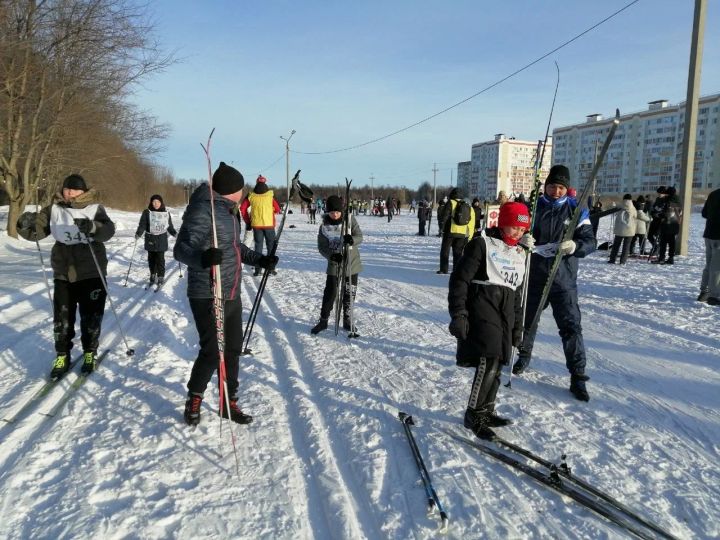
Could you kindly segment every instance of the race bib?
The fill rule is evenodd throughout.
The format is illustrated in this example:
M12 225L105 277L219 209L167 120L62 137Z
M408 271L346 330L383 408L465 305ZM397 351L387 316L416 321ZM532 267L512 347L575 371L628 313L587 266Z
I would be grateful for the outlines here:
M97 212L98 204L93 204L81 209L62 207L56 204L52 206L50 220L50 228L52 236L59 242L68 245L73 245L87 242L85 235L80 232L73 220L83 218L93 220Z
M342 246L341 229L341 225L323 225L321 230L323 235L328 239L329 243L330 251L337 252L341 251Z
M169 216L168 212L149 211L149 234L156 235L164 234L167 230L169 222Z
M496 238L486 237L484 231L480 234L486 243L486 267L488 278L488 282L497 285L509 287L514 290L521 284L524 278L526 257L523 248L519 246L510 246L501 240Z

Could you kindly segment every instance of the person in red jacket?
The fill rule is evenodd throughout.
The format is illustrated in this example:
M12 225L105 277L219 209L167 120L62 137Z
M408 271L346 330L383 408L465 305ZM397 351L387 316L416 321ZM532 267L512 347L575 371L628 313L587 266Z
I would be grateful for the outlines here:
M259 174L253 190L243 202L240 207L242 217L247 226L253 230L255 252L262 253L264 240L266 248L266 255L270 252L275 242L276 235L275 230L276 219L275 215L280 213L280 206L274 198L273 190L269 189L267 185L267 179ZM263 270L259 267L255 267L254 276L258 276ZM274 269L271 274L276 274Z

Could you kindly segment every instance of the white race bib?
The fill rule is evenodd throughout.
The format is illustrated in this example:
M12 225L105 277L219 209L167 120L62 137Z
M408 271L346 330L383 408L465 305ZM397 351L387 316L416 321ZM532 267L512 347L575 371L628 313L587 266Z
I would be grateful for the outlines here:
M51 209L50 224L51 235L59 242L68 245L87 243L85 235L79 231L78 227L75 225L74 220L84 218L93 220L97 212L98 204L93 204L81 209L70 208L54 204Z
M156 235L164 234L167 230L169 223L169 216L168 212L156 211L149 211L149 234Z
M328 239L329 243L330 250L334 252L340 252L342 248L341 228L341 224L333 225L335 224L324 224L321 229L323 235Z
M524 278L526 256L523 248L519 246L509 246L502 240L486 236L484 230L481 234L486 246L486 267L488 278L488 282L497 285L508 287L514 290L521 284Z

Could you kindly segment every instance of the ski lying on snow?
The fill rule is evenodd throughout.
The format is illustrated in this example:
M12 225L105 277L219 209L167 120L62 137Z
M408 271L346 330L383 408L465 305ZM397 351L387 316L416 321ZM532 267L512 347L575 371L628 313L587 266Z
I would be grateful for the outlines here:
M82 353L74 359L71 359L68 372L58 377L53 378L49 378L21 405L11 414L2 418L2 421L10 424L14 423L20 418L29 410L50 393L50 392L59 381L63 379L65 375L71 371L73 367L77 364L82 357Z
M585 489L579 484L567 477L562 476L557 470L545 472L529 465L476 439L472 439L448 429L440 428L443 433L466 446L474 448L515 469L526 474L541 483L563 495L570 497L578 503L639 538L646 540L654 540L659 533L663 538L674 539L676 538L658 528L649 527L643 523L644 529L633 523L628 522L625 518L636 519L634 515L618 515L619 509L604 499ZM534 454L522 448L523 453L517 453L527 457ZM655 534L650 533L645 529L652 529Z
M108 352L108 350L104 350L96 359L94 371L90 373L81 373L78 377L65 391L57 403L47 412L41 413L45 416L52 417L56 416L57 414L71 398L84 384L87 380L89 376L97 370Z

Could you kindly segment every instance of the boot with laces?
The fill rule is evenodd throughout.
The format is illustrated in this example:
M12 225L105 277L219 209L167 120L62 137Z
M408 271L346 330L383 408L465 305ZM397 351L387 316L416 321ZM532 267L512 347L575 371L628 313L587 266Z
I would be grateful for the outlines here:
M223 402L222 412L221 416L224 418L228 418L232 421L239 424L249 424L253 422L253 417L250 415L243 412L238 405L238 398L230 399L229 417L228 414L227 408Z
M92 351L88 351L83 353L83 362L81 368L81 373L86 374L92 373L95 369L96 365L96 353Z
M58 354L53 364L52 370L50 376L51 378L56 379L61 377L70 370L70 363L68 354Z
M189 393L185 404L184 417L186 423L191 426L196 426L200 423L201 415L201 407L204 395L195 393Z

